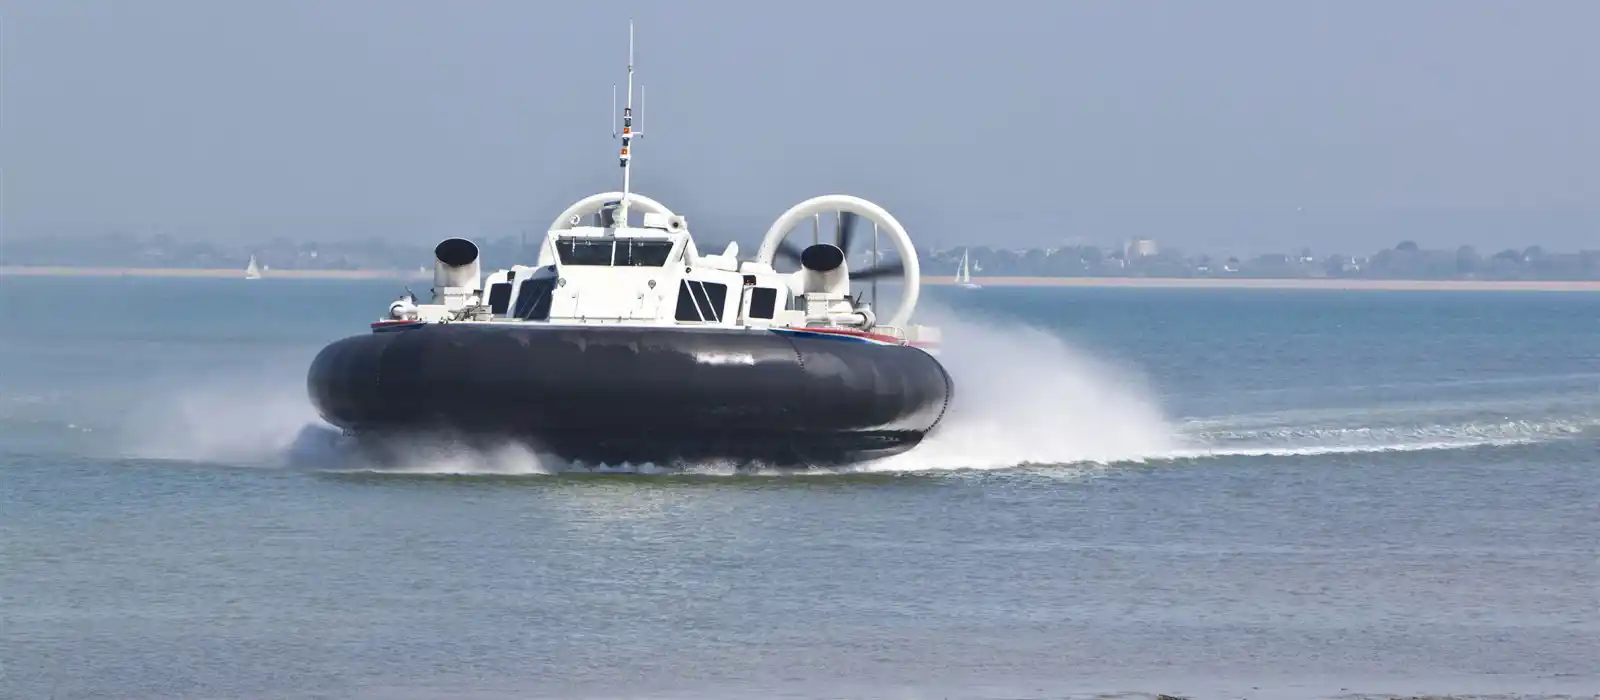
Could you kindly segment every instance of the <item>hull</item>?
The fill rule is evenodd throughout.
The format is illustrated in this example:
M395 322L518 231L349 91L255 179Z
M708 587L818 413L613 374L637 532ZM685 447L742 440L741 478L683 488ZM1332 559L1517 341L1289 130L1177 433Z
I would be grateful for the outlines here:
M943 418L953 394L953 382L942 366L924 350L860 338L802 332L604 326L592 327L457 323L435 324L345 338L326 346L312 362L307 379L311 401L325 420L366 441L437 434L474 438L512 438L571 460L594 464L731 460L777 466L838 465L891 455L914 448Z

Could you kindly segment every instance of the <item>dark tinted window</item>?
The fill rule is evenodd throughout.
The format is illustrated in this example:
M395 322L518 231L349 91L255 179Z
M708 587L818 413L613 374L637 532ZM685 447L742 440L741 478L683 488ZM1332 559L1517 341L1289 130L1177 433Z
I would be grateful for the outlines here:
M555 244L561 263L565 265L597 265L610 266L612 262L613 239L598 239L564 238L558 240Z
M515 307L512 315L518 318L533 320L548 320L555 280L546 278L544 279L529 279L522 282L518 292Z
M617 239L616 244L615 266L640 266L657 267L665 265L673 245L673 241L653 240Z
M707 318L719 320L726 300L727 288L725 284L709 282L699 283L702 288L700 299L706 303L706 314Z
M546 286L541 293L525 318L529 320L548 320L549 318L553 301L553 284L546 282Z
M682 321L718 321L726 299L727 289L726 284L689 280L681 281L675 315L676 319Z
M491 285L488 301L491 312L496 315L505 315L509 303L513 286L510 282L504 282Z
M761 287L755 287L751 289L750 296L749 316L752 318L769 319L773 317L776 308L777 290L773 288Z
M697 321L704 320L698 310L692 291L687 280L680 282L675 314L675 319L681 321Z

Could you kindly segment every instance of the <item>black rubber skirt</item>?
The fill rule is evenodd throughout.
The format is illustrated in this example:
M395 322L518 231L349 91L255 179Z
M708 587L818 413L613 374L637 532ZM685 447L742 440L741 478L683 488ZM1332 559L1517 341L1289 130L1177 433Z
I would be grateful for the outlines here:
M672 463L724 460L777 466L836 465L886 456L914 448L944 417L953 395L953 380L935 358L920 348L866 342L860 339L750 330L618 327L580 327L461 323L435 324L350 337L331 343L314 359L308 374L308 392L322 418L358 438L375 440L443 434L473 438L512 438L570 460L591 464Z

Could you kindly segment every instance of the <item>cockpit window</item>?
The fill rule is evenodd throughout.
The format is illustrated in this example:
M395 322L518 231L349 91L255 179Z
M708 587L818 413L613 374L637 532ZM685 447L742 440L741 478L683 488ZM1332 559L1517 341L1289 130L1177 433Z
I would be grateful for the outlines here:
M673 241L653 239L608 238L600 239L573 237L558 238L555 246L562 265L621 266L635 266L656 267L665 266L673 246Z
M664 266L673 247L673 242L668 240L617 239L614 265L619 266L634 266L657 267Z
M559 238L555 246L561 263L565 265L591 265L608 266L612 264L613 239L587 239L575 238Z

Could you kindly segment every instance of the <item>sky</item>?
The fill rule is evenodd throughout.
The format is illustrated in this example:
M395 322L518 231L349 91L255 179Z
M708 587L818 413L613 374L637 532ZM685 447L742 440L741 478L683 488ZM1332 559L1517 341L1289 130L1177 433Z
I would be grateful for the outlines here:
M326 240L376 236L418 241L542 230L569 202L622 186L611 129L612 85L625 81L628 18L636 21L636 78L646 95L634 156L634 188L684 215L702 239L755 241L788 206L820 193L849 192L885 206L924 245L1046 246L1152 237L1165 246L1217 254L1279 251L1368 252L1409 238L1425 246L1600 248L1600 2L1439 0L1120 2L993 0L986 2L652 2L484 0L256 0L6 0L0 4L0 237L124 232L234 241L280 236Z

